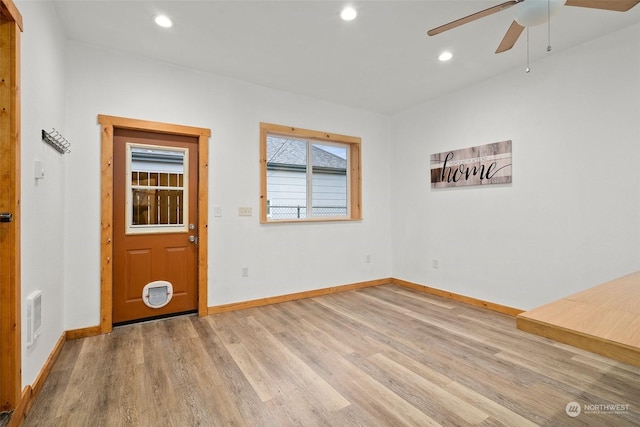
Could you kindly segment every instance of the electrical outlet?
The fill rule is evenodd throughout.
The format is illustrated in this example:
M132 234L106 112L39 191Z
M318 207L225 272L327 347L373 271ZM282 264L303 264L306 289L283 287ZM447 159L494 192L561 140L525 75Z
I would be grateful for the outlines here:
M241 273L242 277L248 277L249 273L248 267L242 267L241 269Z
M371 263L371 255L367 254L365 257L365 262L367 263Z
M239 210L239 216L252 216L252 208L250 207L240 207Z
M439 260L437 259L433 259L432 261L432 265L433 269L438 269L439 267Z

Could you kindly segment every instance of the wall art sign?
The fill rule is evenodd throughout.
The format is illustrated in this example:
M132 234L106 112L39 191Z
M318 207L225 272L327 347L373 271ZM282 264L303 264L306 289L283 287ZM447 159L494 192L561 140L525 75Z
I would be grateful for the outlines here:
M501 184L512 182L512 141L508 140L469 148L439 153L431 155L431 188L455 187L474 185Z

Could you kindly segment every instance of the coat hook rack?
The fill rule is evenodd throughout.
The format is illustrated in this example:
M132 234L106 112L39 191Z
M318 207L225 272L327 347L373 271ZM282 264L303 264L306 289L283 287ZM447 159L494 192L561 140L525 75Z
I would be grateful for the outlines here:
M42 130L42 140L46 142L62 154L70 153L70 142L65 139L59 132L54 129L50 132L46 132L45 130Z

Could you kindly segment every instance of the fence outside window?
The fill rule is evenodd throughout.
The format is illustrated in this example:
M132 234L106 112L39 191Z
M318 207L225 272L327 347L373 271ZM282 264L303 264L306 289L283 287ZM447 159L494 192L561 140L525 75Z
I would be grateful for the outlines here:
M298 205L268 205L267 209L267 213L270 219L276 220L281 219L292 219L307 218L307 207ZM320 217L347 217L347 206L313 206L313 215Z

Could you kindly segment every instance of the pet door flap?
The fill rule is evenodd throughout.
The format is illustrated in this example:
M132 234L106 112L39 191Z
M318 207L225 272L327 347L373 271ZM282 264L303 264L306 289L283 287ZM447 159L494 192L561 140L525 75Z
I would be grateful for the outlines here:
M151 308L161 308L168 304L172 298L173 292L172 283L165 281L156 281L147 284L143 289L142 294L143 303Z

